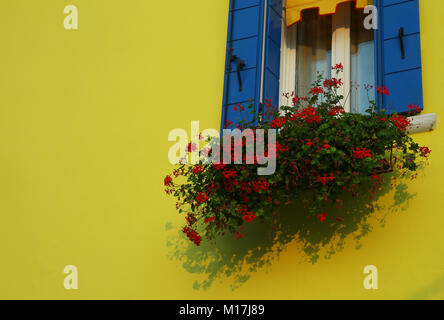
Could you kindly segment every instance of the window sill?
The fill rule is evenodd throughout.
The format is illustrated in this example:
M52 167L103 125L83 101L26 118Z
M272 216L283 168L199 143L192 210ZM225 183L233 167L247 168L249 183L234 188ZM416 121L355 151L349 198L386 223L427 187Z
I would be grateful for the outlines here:
M407 132L408 134L412 134L431 131L435 129L437 124L437 116L434 112L429 114L425 114L413 116L408 118L411 122L411 124L407 128Z

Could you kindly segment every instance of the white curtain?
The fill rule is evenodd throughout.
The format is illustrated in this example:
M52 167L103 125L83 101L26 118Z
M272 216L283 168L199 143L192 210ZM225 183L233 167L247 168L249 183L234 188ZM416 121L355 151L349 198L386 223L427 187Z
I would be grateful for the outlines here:
M325 78L331 76L331 61L332 27L332 20L331 16L319 16L316 10L308 10L303 12L303 19L297 25L297 37L296 60L297 69L296 76L296 91L299 96L306 96L319 73Z

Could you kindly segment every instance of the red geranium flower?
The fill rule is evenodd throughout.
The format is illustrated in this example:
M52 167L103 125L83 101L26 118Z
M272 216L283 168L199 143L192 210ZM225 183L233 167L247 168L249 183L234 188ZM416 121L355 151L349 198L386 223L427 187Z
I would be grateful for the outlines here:
M326 185L328 181L333 181L335 178L333 174L331 172L329 176L326 175L328 174L324 174L324 176L318 176L316 181L322 183L324 185Z
M196 165L198 166L195 166L192 168L192 172L195 174L203 171L203 166L201 165Z
M164 180L164 185L166 186L170 186L172 183L172 177L169 175L167 175Z
M378 94L382 94L385 95L383 94L390 96L389 91L390 90L386 87L384 87L377 85L377 92Z
M284 117L277 117L272 120L270 124L270 128L274 129L282 126L286 123L287 119Z
M247 214L243 215L243 220L248 223L249 222L250 222L256 219L256 214L254 213L249 213L251 214Z
M332 78L330 79L325 79L323 83L323 86L326 88L332 87L333 88L337 88L343 85L342 80L343 79Z
M233 169L231 170L225 170L222 172L223 176L225 179L229 179L237 177L238 173Z
M211 222L216 220L216 217L214 216L206 218L205 217L204 223L207 224L207 223L211 223Z
M186 226L182 229L182 232L184 232L189 240L193 242L198 246L200 245L202 237L194 230Z
M308 123L315 123L313 122L320 123L321 119L317 112L316 108L310 106L310 107L305 108L298 112L292 115L291 120L301 119Z
M416 104L411 104L407 107L410 109L409 114L410 114L414 115L417 114L421 112L421 107Z
M338 70L342 71L343 70L343 66L342 63L340 63L336 64L336 65L332 67L332 70Z
M345 113L345 109L344 111L343 107L339 106L334 106L330 108L328 114L333 116L337 116L339 114L343 114Z
M357 148L353 150L353 158L358 159L370 158L372 157L372 153L368 149L364 148Z
M305 99L303 98L298 97L300 96L295 96L292 100L292 102L293 106L300 102L301 101Z
M420 153L422 157L426 157L431 153L431 149L430 149L426 146L422 147L420 147Z
M218 170L223 170L226 166L226 164L213 164L212 167L213 165L213 169Z
M306 145L310 147L313 145L313 141L312 143L311 139L307 139L305 145Z
M406 117L399 115L395 116L392 116L390 120L398 129L402 131L406 131L407 128L410 124L410 120Z
M316 86L310 89L310 94L316 95L319 94L324 93L324 90L320 87Z
M229 121L231 120L226 120L224 124L224 129L225 129L229 127L231 127L229 128L233 127L233 122Z
M204 192L199 192L197 196L196 197L196 201L198 205L208 200L209 196L208 198L208 193Z

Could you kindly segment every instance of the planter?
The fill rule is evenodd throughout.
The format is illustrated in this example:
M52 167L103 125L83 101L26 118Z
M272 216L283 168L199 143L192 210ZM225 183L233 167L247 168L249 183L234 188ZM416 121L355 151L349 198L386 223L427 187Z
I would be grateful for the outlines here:
M257 154L253 164L180 165L173 173L165 178L166 192L177 199L177 207L180 213L186 214L186 224L183 231L192 242L199 246L204 236L210 239L217 234L231 233L237 238L243 236L241 230L243 224L258 220L271 220L281 204L291 201L307 189L312 190L312 198L308 200L307 216L319 219L320 223L329 219L326 209L332 203L341 206L343 198L348 194L356 196L359 186L371 185L366 196L372 197L381 186L383 174L390 173L400 176L416 171L431 152L426 146L421 147L406 133L410 122L404 115L389 115L377 108L371 100L366 114L345 113L340 103L344 98L336 93L341 81L322 80L320 76L307 98L294 97L292 106L285 106L277 110L268 102L261 112L256 112L253 104L247 108L235 106L234 110L238 112L250 112L254 115L251 122L239 121L237 127L249 130L250 137L256 145L260 136L254 131L259 128L265 132L264 141L273 130L279 131L275 145L268 144L266 148L269 161L276 161L274 170L271 175L258 176L258 169ZM181 177L182 183L172 179ZM244 140L243 153L247 144ZM241 113L238 118L246 118Z

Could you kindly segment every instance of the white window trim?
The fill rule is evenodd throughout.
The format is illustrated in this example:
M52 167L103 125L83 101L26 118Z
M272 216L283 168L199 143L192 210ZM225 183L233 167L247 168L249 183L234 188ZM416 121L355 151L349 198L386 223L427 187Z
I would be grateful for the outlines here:
M297 27L296 25L290 28L286 28L285 8L284 6L283 15L281 47L280 77L280 93L291 93L295 91L296 85L296 37ZM288 105L290 101L281 94L279 104L281 106Z
M282 94L288 92L290 93L295 91L296 87L296 36L297 26L295 25L290 28L287 28L286 17L286 9L287 1L285 0L282 7L282 22L281 55L280 75L279 88L280 95L279 102L280 106L288 105L292 102L287 100Z

